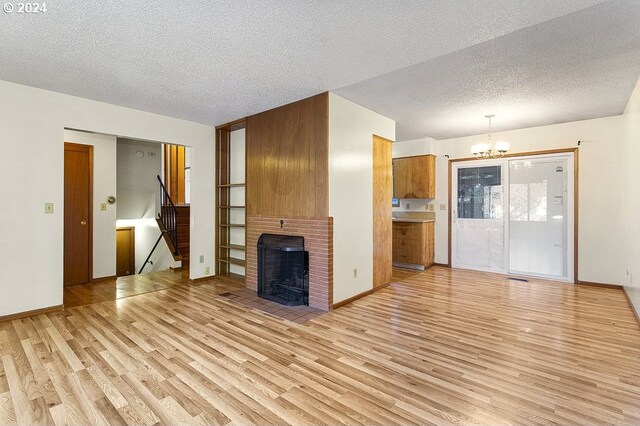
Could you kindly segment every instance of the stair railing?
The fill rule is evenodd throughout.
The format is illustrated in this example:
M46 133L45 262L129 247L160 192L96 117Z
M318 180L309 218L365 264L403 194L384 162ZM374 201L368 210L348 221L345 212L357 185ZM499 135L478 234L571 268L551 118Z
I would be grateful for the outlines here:
M166 234L173 245L174 255L178 255L177 215L177 210L159 175L157 177L160 187L160 211L158 214L158 219L163 223L164 229L161 230L161 233L147 258L140 269L139 274L141 274L147 263L151 263L150 259L160 241L164 236Z

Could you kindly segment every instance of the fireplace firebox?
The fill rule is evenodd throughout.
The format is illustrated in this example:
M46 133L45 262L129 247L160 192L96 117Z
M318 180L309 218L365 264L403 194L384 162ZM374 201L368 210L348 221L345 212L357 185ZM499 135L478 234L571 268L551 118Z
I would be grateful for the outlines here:
M309 252L304 250L304 237L263 234L259 237L257 246L258 254L258 282L257 288L258 296L287 306L304 305L309 305Z

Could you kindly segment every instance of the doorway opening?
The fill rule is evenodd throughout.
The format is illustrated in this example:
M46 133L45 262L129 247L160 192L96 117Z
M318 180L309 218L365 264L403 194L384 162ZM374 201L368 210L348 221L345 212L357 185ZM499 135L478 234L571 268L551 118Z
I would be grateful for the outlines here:
M188 271L190 245L190 148L182 147L173 150L180 153L179 162L165 155L173 145L118 137L111 135L65 129L64 206L64 266L65 306L84 304L83 300L93 300L98 292L110 300L156 290L189 280ZM172 183L171 189L180 193L180 204L173 206L173 217L170 224L161 220L168 204L163 200L163 183L165 170L175 171L181 166L180 179ZM167 238L170 229L174 238Z
M452 267L572 282L577 279L575 219L576 215L575 194L576 183L575 157L577 153L573 152L519 156L493 160L483 160L455 161L451 163L451 189L450 258Z

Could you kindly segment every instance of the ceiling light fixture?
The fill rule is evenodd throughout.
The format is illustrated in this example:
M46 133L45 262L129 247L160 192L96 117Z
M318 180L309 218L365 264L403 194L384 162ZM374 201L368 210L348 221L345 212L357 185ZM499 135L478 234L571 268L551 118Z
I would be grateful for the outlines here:
M491 119L496 116L492 114L484 116L489 120L489 130L487 142L474 145L471 148L472 154L478 159L500 158L504 156L509 149L509 144L503 141L499 141L494 144L492 140L492 130Z

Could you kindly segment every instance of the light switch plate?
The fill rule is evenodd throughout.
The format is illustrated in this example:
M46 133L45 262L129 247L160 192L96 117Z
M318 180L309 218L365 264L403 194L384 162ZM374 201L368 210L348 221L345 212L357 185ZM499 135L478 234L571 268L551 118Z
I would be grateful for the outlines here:
M45 203L44 206L45 210L45 214L53 214L54 212L54 203Z
M100 206L100 210L102 211L106 211L107 209L107 204L105 203L101 203Z
M434 211L434 205L432 204L428 204L428 211L432 211L430 212Z
M446 210L446 204L440 204L440 210Z

